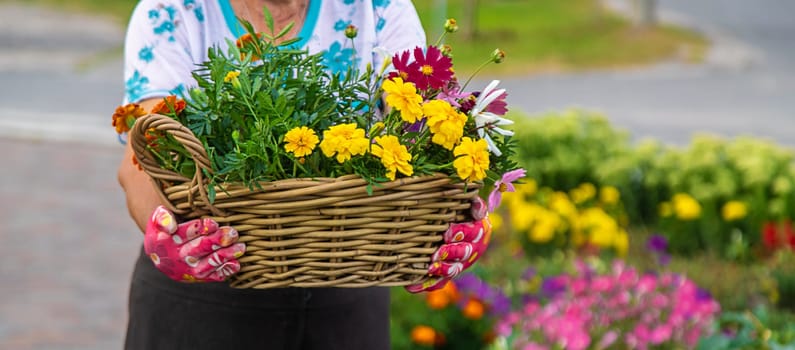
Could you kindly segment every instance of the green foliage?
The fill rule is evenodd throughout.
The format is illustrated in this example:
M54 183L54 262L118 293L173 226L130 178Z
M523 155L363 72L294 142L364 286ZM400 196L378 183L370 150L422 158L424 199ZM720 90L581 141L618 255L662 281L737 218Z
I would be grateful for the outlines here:
M784 315L770 312L766 308L760 307L752 311L740 312L727 312L722 315L717 325L717 331L712 336L702 339L698 345L698 350L795 350L795 318L791 315Z
M601 115L580 111L569 111L522 119L516 127L517 161L539 185L566 192L581 183L588 182L600 186L611 185L620 190L631 225L653 227L670 238L672 250L677 253L695 253L708 250L730 259L745 261L754 259L764 252L761 246L760 231L765 222L782 220L795 216L795 176L793 151L763 140L743 137L731 140L710 136L698 136L686 148L669 147L652 140L630 145L626 132L615 129ZM675 213L682 208L671 200L678 194L685 194L695 199L699 208L697 217L684 220ZM742 215L730 218L725 217L725 208L731 202L746 209ZM660 217L660 206L673 208L673 214Z

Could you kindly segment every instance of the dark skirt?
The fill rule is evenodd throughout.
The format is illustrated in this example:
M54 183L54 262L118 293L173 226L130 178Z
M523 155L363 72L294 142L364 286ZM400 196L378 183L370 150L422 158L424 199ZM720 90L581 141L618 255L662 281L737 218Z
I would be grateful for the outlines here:
M348 349L389 349L389 288L282 288L261 290L232 288L222 283L204 283L190 284L172 281L156 269L142 251L135 267L129 297L129 315L125 349L131 350L226 349Z

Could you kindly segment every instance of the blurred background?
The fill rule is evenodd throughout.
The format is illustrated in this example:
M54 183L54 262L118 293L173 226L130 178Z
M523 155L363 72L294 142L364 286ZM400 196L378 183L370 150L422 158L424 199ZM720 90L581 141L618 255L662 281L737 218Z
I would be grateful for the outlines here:
M481 72L474 83L484 85L496 77L508 91L508 101L520 148L517 161L528 170L533 187L576 197L577 188L617 189L622 208L607 212L622 231L603 245L616 256L641 265L645 240L655 233L667 238L674 259L664 267L688 275L718 300L726 311L743 313L763 307L779 321L761 322L775 335L790 334L791 311L779 301L795 290L795 276L787 270L778 246L795 246L789 219L795 215L792 137L795 133L795 25L795 2L784 0L432 0L415 2L432 43L438 36L445 18L456 17L461 30L445 39L452 45L457 74L473 73L496 47L506 51L506 60ZM128 280L141 238L128 216L115 174L122 150L111 126L111 115L123 97L122 50L125 26L136 0L0 0L0 193L0 349L109 349L122 347ZM529 189L497 216L502 224L490 259L482 264L478 276L502 289L521 278L502 272L502 259L519 254L527 258L523 267L541 266L593 249L596 244L578 243L572 228L555 228L554 239L542 239L534 225L514 220L536 215L547 202ZM395 312L395 348L442 347L447 345L414 337L418 319ZM676 194L686 194L698 203L698 216L683 219L666 215L658 209L672 205ZM435 332L453 332L453 324L483 333L485 328L440 319ZM741 203L746 212L729 220L722 210L729 201ZM487 338L479 347L493 346L494 335ZM621 248L623 237L628 236L628 248ZM420 305L411 312L423 315Z

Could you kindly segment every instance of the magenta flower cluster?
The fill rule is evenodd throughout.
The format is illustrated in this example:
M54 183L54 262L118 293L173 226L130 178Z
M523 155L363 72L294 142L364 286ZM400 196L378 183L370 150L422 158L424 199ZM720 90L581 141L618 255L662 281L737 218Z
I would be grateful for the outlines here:
M605 349L694 348L701 337L707 335L720 310L719 304L707 293L683 276L671 273L642 274L621 262L615 262L609 272L600 274L584 263L578 263L576 273L554 276L555 283L566 287L550 296L528 300L521 309L510 313L499 321L496 326L498 335L505 338L510 348L526 350L557 349L579 350L586 349Z

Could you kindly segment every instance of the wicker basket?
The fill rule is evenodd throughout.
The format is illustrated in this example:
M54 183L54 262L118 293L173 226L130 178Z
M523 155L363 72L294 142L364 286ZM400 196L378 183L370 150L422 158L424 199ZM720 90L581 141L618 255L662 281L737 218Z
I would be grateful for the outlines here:
M477 185L460 183L443 174L405 178L375 186L368 195L366 181L354 175L331 178L300 178L261 183L261 189L252 190L242 185L226 184L218 191L213 205L207 200L206 182L201 171L212 172L205 149L188 128L170 117L154 114L138 118L130 136L132 148L143 169L151 176L164 203L169 209L185 218L211 217L222 225L231 225L240 232L240 241L247 244L246 254L240 258L241 271L228 279L231 285L238 288L402 286L424 282L431 255L437 249L450 222L466 220L471 201L477 194ZM169 133L179 140L194 158L197 167L196 176L191 179L161 168L146 147L145 131L151 129Z

